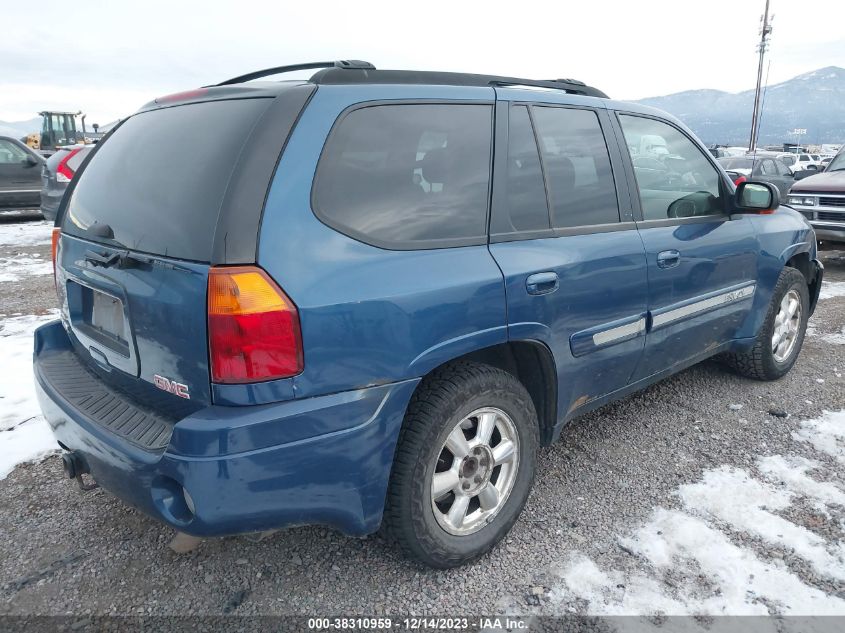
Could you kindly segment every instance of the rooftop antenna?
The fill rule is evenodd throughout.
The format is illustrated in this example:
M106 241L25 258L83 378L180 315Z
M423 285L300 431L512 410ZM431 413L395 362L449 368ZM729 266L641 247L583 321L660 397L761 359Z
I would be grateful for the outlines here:
M749 152L755 152L757 143L759 124L761 93L761 89L764 61L764 56L768 49L768 41L772 31L771 21L769 17L769 10L770 0L766 0L764 13L761 17L760 40L757 49L759 56L758 69L753 112L752 118L751 133L749 144Z

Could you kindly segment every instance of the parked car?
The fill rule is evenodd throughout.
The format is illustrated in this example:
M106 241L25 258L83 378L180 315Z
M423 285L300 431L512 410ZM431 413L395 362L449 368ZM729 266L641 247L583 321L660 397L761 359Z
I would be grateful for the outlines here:
M94 145L77 145L73 146L59 147L44 163L41 176L41 202L40 209L44 218L51 221L55 220L60 202L67 188L83 161L94 147Z
M158 99L121 123L89 156L62 201L55 237L55 271L62 318L36 331L34 365L41 408L63 450L67 476L91 477L106 489L178 531L203 537L313 523L328 525L354 536L372 533L384 522L406 554L438 568L459 565L487 553L516 522L533 484L539 446L554 442L572 419L714 355L752 379L775 380L794 364L823 279L812 229L801 215L778 203L778 191L769 183L733 183L691 132L672 116L644 106L610 100L600 90L572 80L544 81L453 73L377 70L364 61L290 66L252 73L214 86ZM323 67L307 81L247 82L285 71Z
M775 157L757 154L757 156L751 155L743 157L718 158L719 163L724 168L735 184L749 180L757 180L771 183L778 189L781 199L785 199L796 179L795 175L782 161Z
M825 243L845 244L845 148L843 148L826 167L824 172L813 175L794 184L788 198L789 204L801 212L814 228L818 239Z
M795 163L794 171L805 170L818 170L820 167L820 159L818 155L813 155L805 153L795 154L796 165Z
M31 209L38 208L38 204L41 183L40 178L40 168L44 161L42 157L15 138L0 135L0 210L21 209Z
M774 153L774 156L777 158L789 168L791 172L793 172L799 169L796 164L796 158L795 154L783 152L779 153Z

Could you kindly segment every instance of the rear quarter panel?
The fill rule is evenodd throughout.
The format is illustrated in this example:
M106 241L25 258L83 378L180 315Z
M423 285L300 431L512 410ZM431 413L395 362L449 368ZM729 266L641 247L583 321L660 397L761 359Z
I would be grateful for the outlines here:
M360 102L398 99L479 101L492 104L495 95L491 88L411 86L321 86L300 118L280 162L269 193L260 232L258 260L298 306L301 322L305 363L303 373L287 381L275 381L280 389L290 389L292 397L305 397L421 376L440 364L469 351L507 341L503 277L485 245L433 250L391 251L361 243L326 226L311 211L311 186L325 139L338 116L349 106Z

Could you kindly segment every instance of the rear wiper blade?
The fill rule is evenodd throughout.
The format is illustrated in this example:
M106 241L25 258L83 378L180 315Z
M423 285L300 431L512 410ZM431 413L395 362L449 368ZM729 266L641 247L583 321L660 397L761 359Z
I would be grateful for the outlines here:
M95 266L109 267L120 261L121 256L117 253L101 253L91 250L86 250L84 256L85 256L85 260Z
M162 267L163 268L187 272L193 272L189 268L181 266L152 257L145 256L125 251L99 253L93 250L86 250L84 259L94 266L100 266L106 268L116 265L121 269L132 268L141 265Z
M185 267L153 257L124 251L120 253L120 268L129 268L141 265L155 266L167 269L186 272L193 272L190 268Z

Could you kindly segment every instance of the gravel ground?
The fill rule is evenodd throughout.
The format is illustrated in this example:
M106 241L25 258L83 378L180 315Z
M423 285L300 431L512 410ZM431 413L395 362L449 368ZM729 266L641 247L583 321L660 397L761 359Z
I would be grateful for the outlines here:
M381 534L356 540L320 527L288 529L258 542L245 537L208 540L190 554L176 555L167 548L172 532L99 490L85 494L63 478L58 456L17 467L0 486L0 614L303 614L514 613L533 614L598 612L597 605L562 581L575 553L620 577L654 576L657 591L677 598L678 573L689 573L689 568L654 575L654 567L623 539L654 519L655 508L680 508L679 486L700 482L705 473L726 465L757 474L760 456L801 454L820 460L819 476L841 491L845 480L842 462L816 453L793 437L803 420L820 416L823 410L845 410L845 347L832 341L845 324L845 296L821 301L802 353L792 373L774 384L738 378L713 362L705 362L662 383L572 422L558 444L541 450L536 484L524 513L505 542L480 562L454 571L431 571L403 560ZM819 573L795 552L728 525L719 533L765 562L782 558L787 572L828 596L845 598L842 582ZM831 548L844 537L845 509L835 504L824 509L800 499L781 512L788 521L820 535ZM17 286L2 283L0 294L4 313L44 311L53 306L52 278L32 277L25 293ZM845 255L833 252L826 255L826 279L845 283ZM712 590L701 575L702 591ZM787 418L770 414L781 409Z

